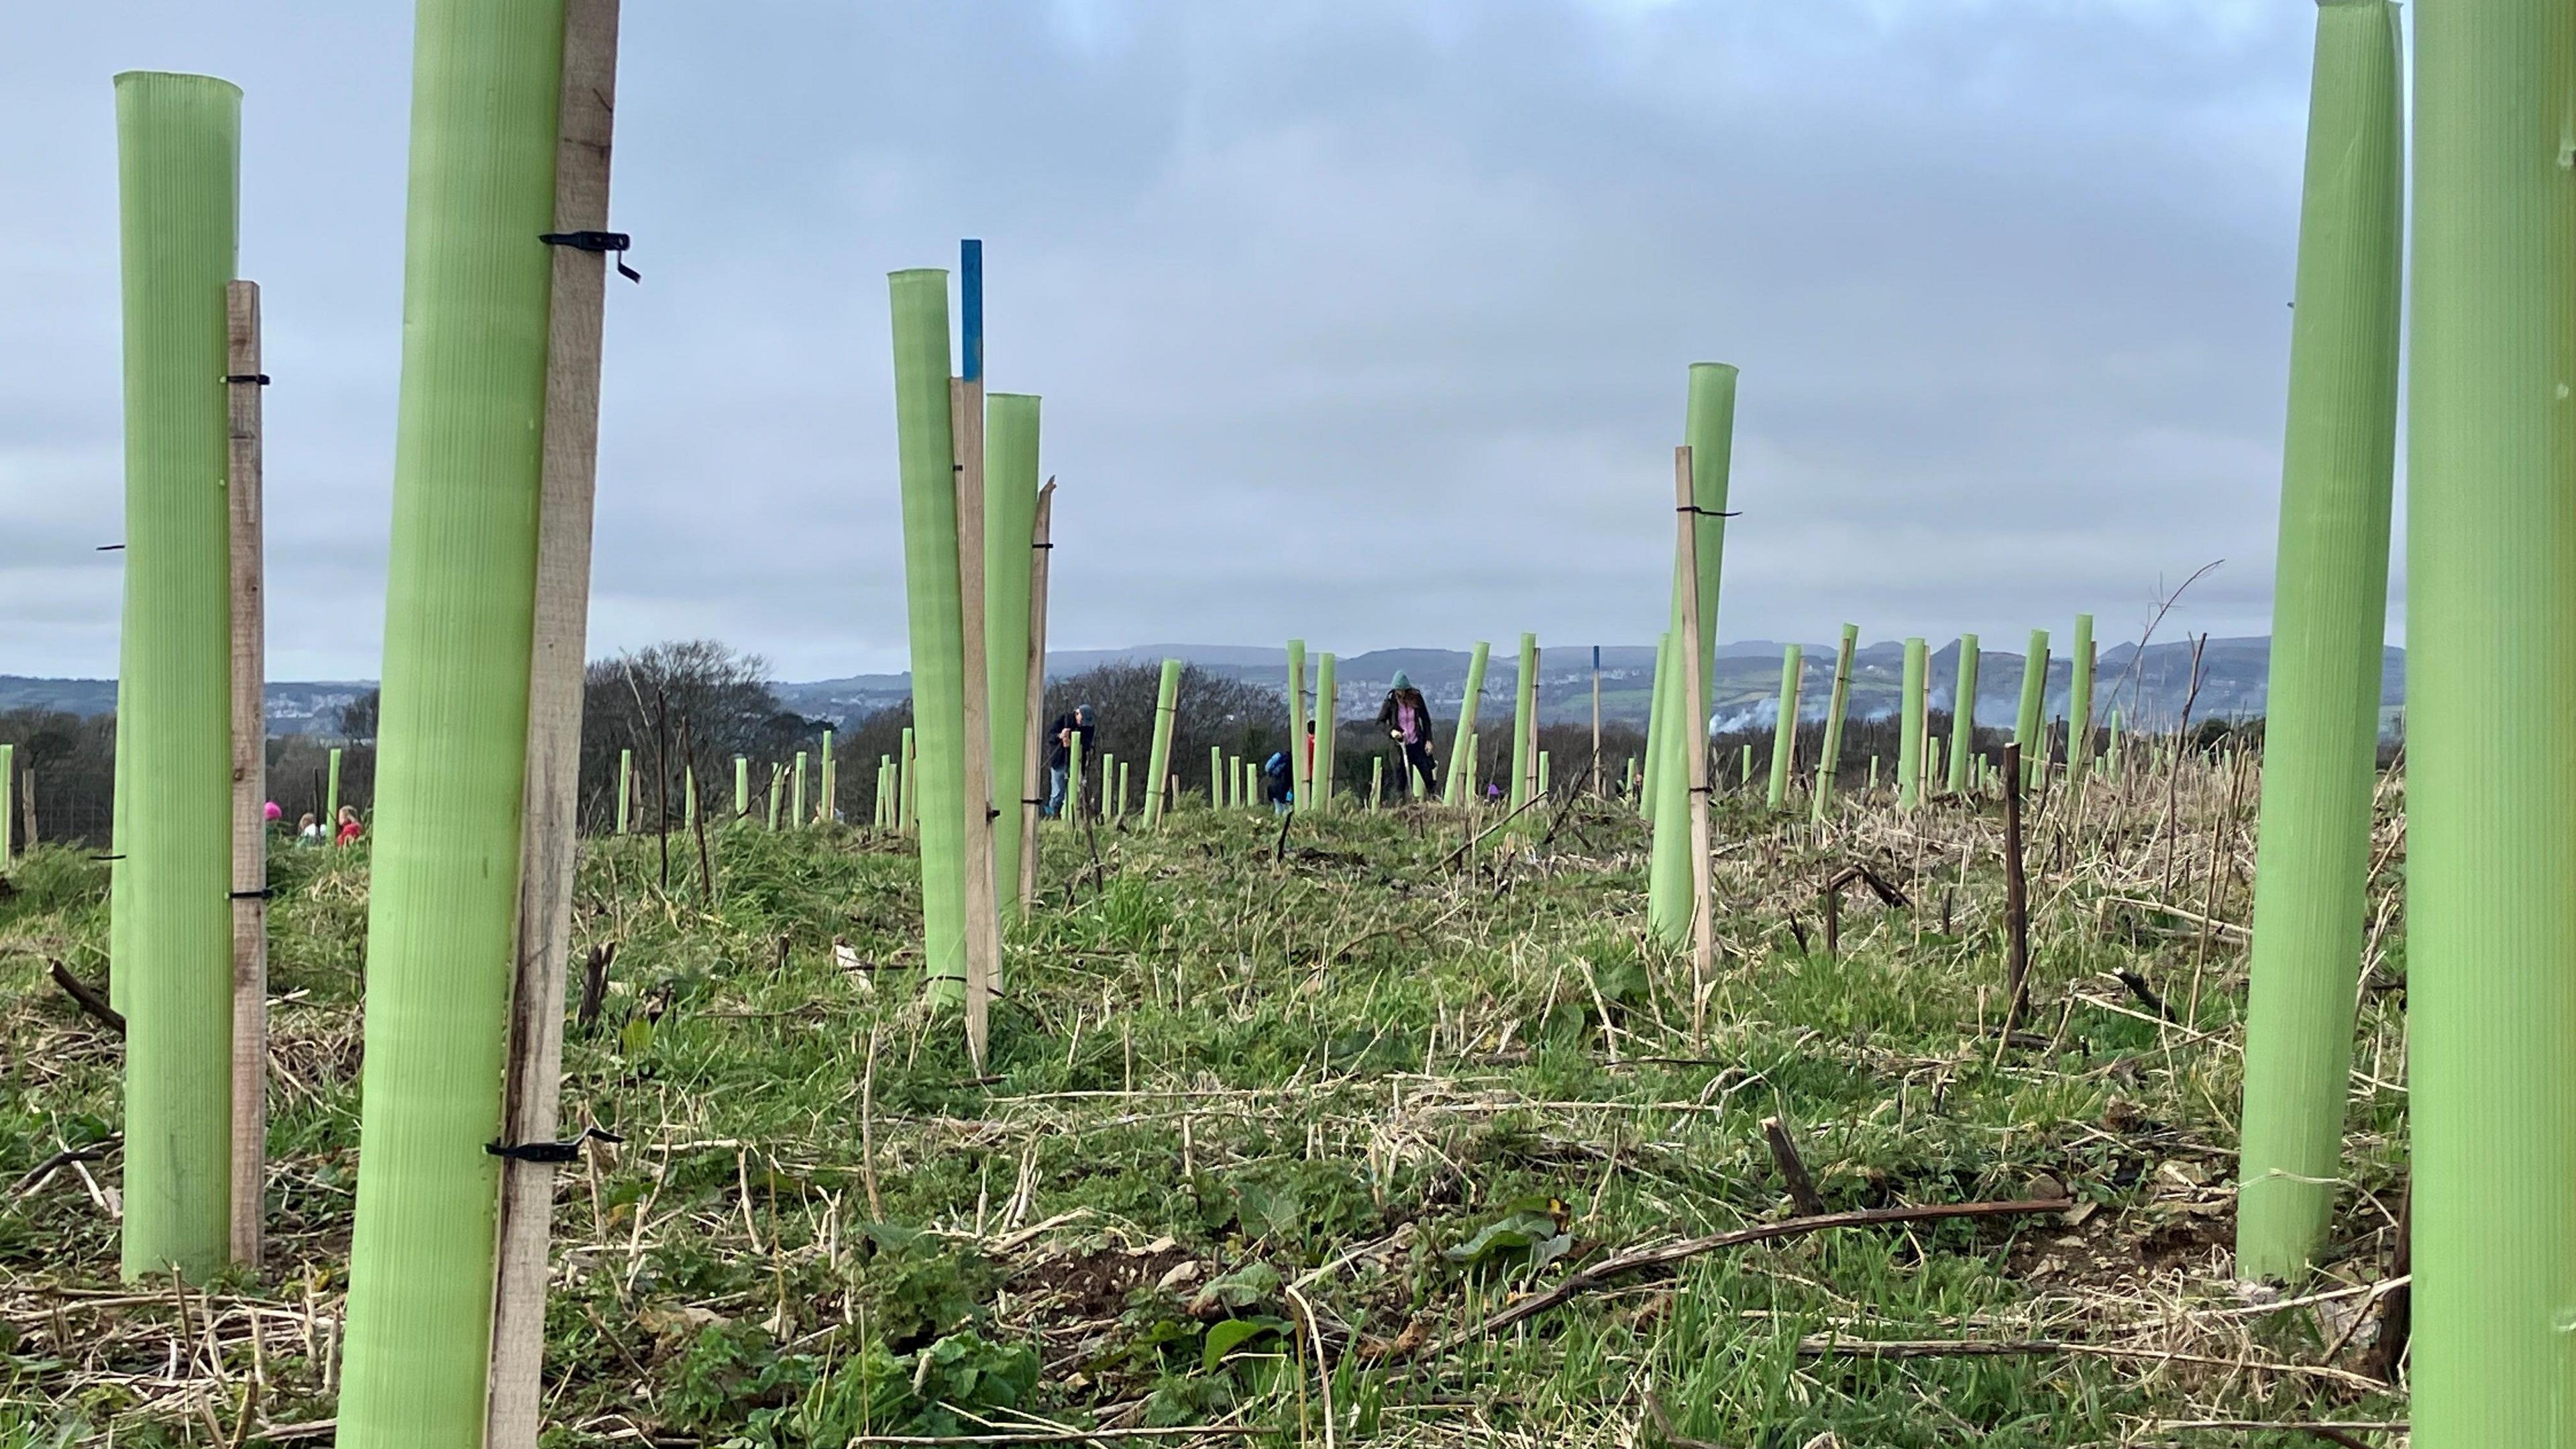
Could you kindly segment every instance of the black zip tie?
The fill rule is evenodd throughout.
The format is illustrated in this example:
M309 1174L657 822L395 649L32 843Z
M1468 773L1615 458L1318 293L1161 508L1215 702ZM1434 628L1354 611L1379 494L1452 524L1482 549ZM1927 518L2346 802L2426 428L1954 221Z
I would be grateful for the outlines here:
M1043 549L1050 550L1057 546L1050 542L1033 542L1032 549Z
M273 897L273 887L263 887L257 890L245 891L232 891L228 897L233 900L259 899L264 900Z
M91 858L95 861L117 861L127 858L122 854L93 854Z
M229 374L224 376L223 381L228 384L254 383L261 386L271 385L270 375L263 373L252 374Z
M1676 513L1689 513L1706 517L1727 518L1740 516L1740 511L1728 511L1707 509L1692 505L1682 505L1675 508Z
M567 1164L579 1160L580 1150L586 1142L593 1139L614 1144L624 1142L623 1137L592 1126L571 1139L512 1145L505 1145L497 1139L485 1145L486 1154L512 1161L542 1164Z
M1048 802L1043 799L1027 798L1023 798L1019 803L1026 805L1044 806Z
M128 546L123 543L99 546L93 551L122 551Z
M619 273L634 282L641 283L641 274L626 264L625 255L631 245L631 237L627 233L598 230L579 230L568 232L552 232L541 234L538 239L545 244L568 246L587 252L615 254L615 264Z

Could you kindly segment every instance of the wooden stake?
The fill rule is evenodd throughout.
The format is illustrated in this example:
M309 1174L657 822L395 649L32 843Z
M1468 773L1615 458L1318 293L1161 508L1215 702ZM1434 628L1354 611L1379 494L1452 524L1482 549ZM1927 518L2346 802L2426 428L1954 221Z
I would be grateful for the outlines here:
M2011 1035L2027 1007L2029 963L2027 889L2024 861L2022 818L2023 779L2020 743L2011 741L2004 746L2003 762L2008 946L2008 996L2002 1035L2003 1044L2009 1045Z
M1693 1041L1704 1040L1706 998L1713 976L1714 953L1712 920L1707 721L1704 716L1688 722L1689 735L1685 753L1690 807L1690 841L1693 889ZM1684 446L1675 449L1676 521L1681 579L1699 578L1691 448ZM1683 683L1688 701L1703 700L1701 626L1698 588L1681 589L1683 600Z
M559 246L552 248L552 279L516 973L513 988L503 1137L514 1144L554 1140L557 1133L566 968L576 865L581 712L591 563L605 254ZM534 1449L539 1431L553 1166L503 1159L486 1449ZM566 0L557 165L556 227L568 231L606 228L620 0Z
M999 916L995 876L989 690L986 670L984 534L985 420L980 242L964 242L961 273L964 369L950 385L962 639L962 705L964 736L964 872L967 1035L971 1062L980 1074L986 1058L990 996L999 977Z
M256 1270L262 1262L266 1122L266 823L262 398L260 307L257 283L237 280L227 286L233 830L232 857L233 976L232 980L230 1252L233 1262Z

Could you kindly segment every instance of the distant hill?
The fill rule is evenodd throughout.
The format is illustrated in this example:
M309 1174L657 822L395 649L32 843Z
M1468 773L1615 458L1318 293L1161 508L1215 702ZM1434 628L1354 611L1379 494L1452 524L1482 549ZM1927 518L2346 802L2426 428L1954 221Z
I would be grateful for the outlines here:
M2131 723L2168 727L2179 718L2191 684L2191 645L2180 641L2154 644L2143 654L2126 642L2100 650L2096 695L2102 715L2117 707ZM1471 656L1468 650L1399 647L1337 659L1342 716L1370 715L1400 670L1443 716L1453 716L1462 700ZM1765 726L1776 716L1784 643L1754 639L1721 644L1711 685L1712 713L1721 730ZM2268 637L2209 639L2203 652L2193 718L2243 719L2261 715L2267 704ZM1068 677L1111 662L1154 663L1175 656L1207 670L1285 690L1286 655L1279 647L1152 645L1113 650L1058 651L1050 656L1050 677ZM777 684L783 705L808 716L842 720L900 703L910 696L908 672ZM366 681L272 682L266 694L271 733L327 735L336 732L338 711L374 686ZM1591 646L1543 648L1537 684L1542 718L1555 721L1589 720L1592 697ZM1601 702L1604 719L1642 725L1650 709L1654 647L1602 646ZM94 716L114 709L114 681L0 676L0 711L34 707ZM1903 645L1884 640L1856 650L1850 708L1855 718L1882 715L1899 707ZM2025 662L2020 652L1981 650L1976 709L1984 723L2008 721L2016 711ZM1806 643L1800 715L1819 719L1828 707L1835 645ZM1495 641L1484 684L1484 715L1509 708L1517 683L1517 636ZM1956 677L1957 646L1951 641L1932 652L1928 677L1934 709L1949 710ZM2385 649L2381 701L2392 710L2404 704L2405 651ZM2047 670L2047 712L2064 715L2072 680L2071 661L2058 655Z

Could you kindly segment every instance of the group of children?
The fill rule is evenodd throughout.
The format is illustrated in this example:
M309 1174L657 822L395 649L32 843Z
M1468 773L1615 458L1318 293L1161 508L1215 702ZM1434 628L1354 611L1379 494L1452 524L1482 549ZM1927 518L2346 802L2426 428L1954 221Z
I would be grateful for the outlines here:
M303 813L296 829L296 844L300 847L318 847L328 842L340 846L352 845L362 837L363 827L354 807L344 805L337 811L336 830L327 837L324 826L313 813ZM264 805L264 819L271 828L282 826L283 810L273 799Z

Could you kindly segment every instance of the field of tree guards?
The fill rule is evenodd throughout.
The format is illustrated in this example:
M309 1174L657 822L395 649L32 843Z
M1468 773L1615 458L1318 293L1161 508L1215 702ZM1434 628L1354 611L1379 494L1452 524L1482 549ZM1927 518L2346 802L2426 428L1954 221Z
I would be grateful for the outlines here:
M1602 653L1497 618L1438 697L1283 616L1284 672L1161 657L1050 667L1057 514L1114 515L1118 488L1053 470L1039 398L988 311L980 241L885 276L895 447L861 506L900 538L910 673L901 703L820 718L789 705L763 658L710 638L595 654L589 621L604 318L635 274L610 204L618 0L418 0L411 138L381 684L345 706L333 741L270 737L265 650L261 284L239 276L244 95L216 77L136 71L113 78L124 364L123 616L114 714L0 713L0 1449L126 1446L1554 1446L1661 1449L2156 1445L2576 1449L2576 328L2576 191L2569 168L2576 9L2560 0L2319 0L2298 227L2268 680L2257 717L2203 704L2210 641L2167 621L2192 575L2129 637L2098 639L2094 614L2036 620L2019 655L1886 619L1757 662L1720 654L1726 552L1769 548L1735 425L1766 404L1760 367L1673 361L1671 437L1632 468L1671 585L1633 723ZM2407 421L2404 710L2382 708L2401 384Z

